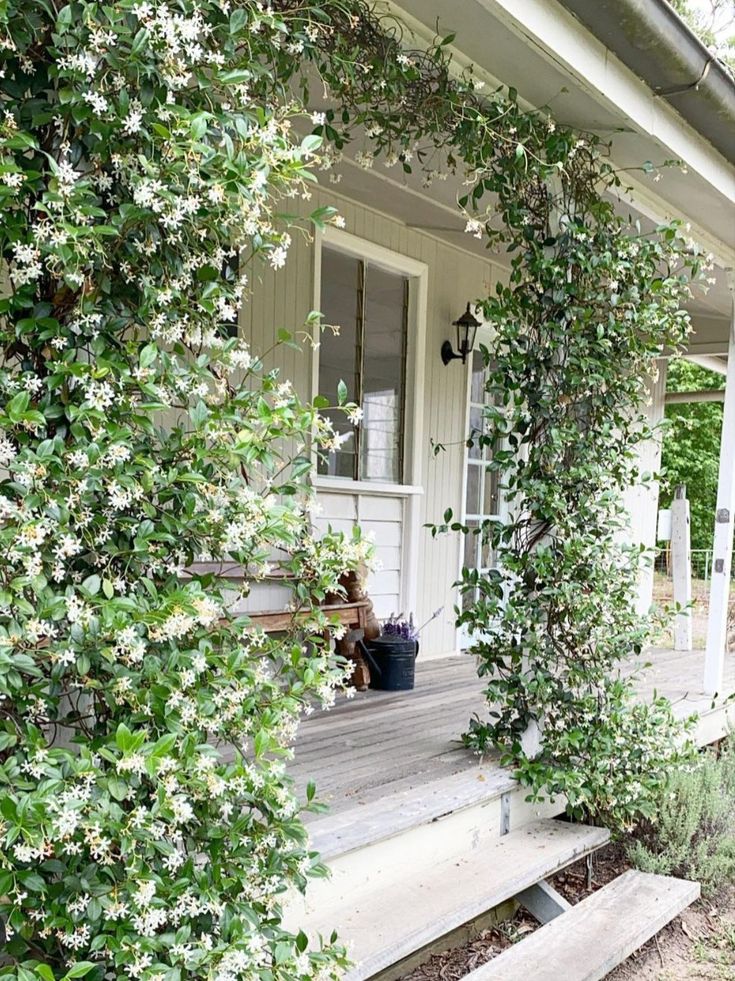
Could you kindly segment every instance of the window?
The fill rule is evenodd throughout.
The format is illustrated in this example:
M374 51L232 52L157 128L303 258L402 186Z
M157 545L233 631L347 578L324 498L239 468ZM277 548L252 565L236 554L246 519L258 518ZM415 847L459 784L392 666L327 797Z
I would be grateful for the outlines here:
M321 282L321 310L326 324L340 326L338 335L327 329L322 333L319 360L319 392L335 403L340 380L346 384L348 400L362 406L363 418L359 425L352 425L342 412L326 411L341 439L341 446L319 462L319 473L356 480L399 483L403 481L406 361L409 285L409 279L401 274L326 246L322 253Z
M234 286L240 275L240 259L238 251L234 251L233 254L227 256L222 265L220 273L222 279L229 285ZM237 338L239 333L238 318L237 312L235 312L234 319L223 320L220 325L223 333L226 338Z

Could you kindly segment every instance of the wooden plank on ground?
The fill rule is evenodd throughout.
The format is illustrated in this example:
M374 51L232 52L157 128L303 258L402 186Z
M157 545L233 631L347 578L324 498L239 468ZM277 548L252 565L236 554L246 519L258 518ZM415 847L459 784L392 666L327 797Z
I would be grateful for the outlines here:
M524 979L545 981L599 981L700 896L699 883L630 870L484 965L467 975L465 981L518 981Z

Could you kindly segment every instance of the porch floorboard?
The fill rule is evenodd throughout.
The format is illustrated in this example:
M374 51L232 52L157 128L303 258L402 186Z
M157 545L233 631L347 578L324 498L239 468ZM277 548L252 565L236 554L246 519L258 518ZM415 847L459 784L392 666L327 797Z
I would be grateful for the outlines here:
M293 758L289 768L302 795L309 781L316 783L318 798L329 805L332 815L359 805L369 805L387 796L418 788L427 783L467 771L496 766L491 757L482 760L462 746L460 737L473 713L484 717L483 681L477 677L474 658L465 653L417 664L416 689L406 692L369 691L355 694L353 699L341 699L329 712L316 712L301 724ZM720 736L726 723L724 704L735 692L735 653L726 657L724 691L715 699L703 694L704 651L680 652L654 647L630 664L644 665L636 685L642 699L651 699L654 690L670 699L678 716L700 715L699 738L702 743ZM731 722L735 722L735 702L729 701Z

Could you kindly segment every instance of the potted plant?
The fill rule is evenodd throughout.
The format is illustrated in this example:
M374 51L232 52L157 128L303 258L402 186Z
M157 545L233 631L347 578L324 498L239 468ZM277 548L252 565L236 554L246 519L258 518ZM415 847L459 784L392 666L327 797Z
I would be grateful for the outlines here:
M372 640L360 641L359 645L370 668L371 687L389 691L410 690L414 688L415 680L415 663L419 648L418 639L421 630L442 611L438 609L421 627L416 628L412 613L406 618L402 615L392 615L382 623L380 635Z

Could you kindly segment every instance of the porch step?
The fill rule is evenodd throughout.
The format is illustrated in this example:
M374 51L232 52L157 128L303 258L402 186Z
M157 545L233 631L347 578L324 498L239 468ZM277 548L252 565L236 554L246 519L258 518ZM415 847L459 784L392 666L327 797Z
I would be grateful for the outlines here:
M500 955L469 974L463 981L518 981L525 978L541 981L597 981L603 978L700 896L699 883L630 870L551 921Z
M481 847L441 861L434 852L428 851L411 871L397 876L379 875L362 888L358 887L337 906L319 904L305 925L308 933L328 933L336 926L342 939L348 942L355 967L348 974L349 981L362 981L395 964L603 845L610 838L607 830L553 820L540 820L501 837L485 840Z
M475 807L484 807L515 791L519 785L509 772L491 763L465 767L456 773L433 780L412 780L406 788L395 790L366 805L360 804L307 821L312 846L326 862L359 849L363 849ZM497 835L502 830L498 820Z

